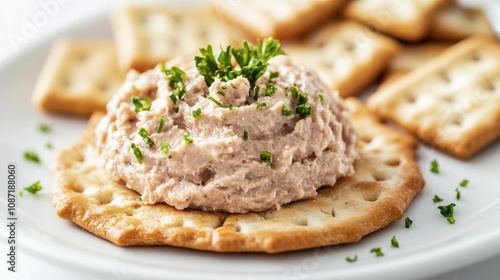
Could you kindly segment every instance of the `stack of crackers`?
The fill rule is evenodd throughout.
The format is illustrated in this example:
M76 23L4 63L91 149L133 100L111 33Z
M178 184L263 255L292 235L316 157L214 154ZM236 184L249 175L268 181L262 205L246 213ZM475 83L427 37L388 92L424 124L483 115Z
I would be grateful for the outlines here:
M288 55L300 63L315 70L328 86L345 98L360 136L359 149L361 157L356 163L356 174L320 191L317 198L291 203L278 210L244 214L211 213L195 210L180 211L166 205L145 205L138 201L138 194L109 179L92 146L92 141L83 141L61 153L56 163L56 185L54 189L54 203L61 217L69 219L97 235L123 246L164 244L216 251L255 251L278 252L357 241L363 236L401 218L412 199L425 186L415 160L416 139L386 126L382 121L391 121L419 139L458 158L469 158L500 137L500 46L484 14L479 10L463 7L451 0L406 1L380 0L312 0L306 1L272 0L217 2L211 7L194 11L178 10L166 6L144 7L123 7L114 11L112 18L114 41L85 41L66 39L56 42L41 74L33 98L37 107L47 111L86 115L105 108L107 101L116 91L128 71L142 72L176 56L197 54L199 48L211 44L215 46L231 44L240 46L243 39L253 42L259 38L273 37L281 40ZM368 97L367 107L353 97L375 86L375 92ZM89 127L89 134L98 116L94 115Z

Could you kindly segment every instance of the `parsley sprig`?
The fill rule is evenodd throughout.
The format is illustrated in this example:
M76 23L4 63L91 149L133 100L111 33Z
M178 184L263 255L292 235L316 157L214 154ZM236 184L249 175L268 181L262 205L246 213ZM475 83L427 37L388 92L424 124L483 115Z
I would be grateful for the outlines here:
M231 46L227 46L225 50L222 47L219 52L215 56L211 45L200 49L201 56L195 56L195 64L200 74L204 76L206 84L209 86L214 82L216 78L222 81L226 82L240 76L244 77L251 83L253 83L264 74L267 69L268 62L272 57L285 54L281 49L281 43L277 40L272 38L268 38L261 42L258 40L256 46L250 46L248 42L244 40L242 49L236 49ZM232 58L234 58L239 66L239 68L235 68L232 63Z

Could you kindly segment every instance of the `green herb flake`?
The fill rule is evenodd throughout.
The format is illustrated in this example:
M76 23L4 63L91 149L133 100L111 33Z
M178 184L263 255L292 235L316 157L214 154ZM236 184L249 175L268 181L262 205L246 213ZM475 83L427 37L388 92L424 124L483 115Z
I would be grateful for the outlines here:
M409 217L406 217L405 220L405 228L410 228L412 226L413 222Z
M266 107L267 105L267 103L265 102L257 102L256 105L257 105L257 109L262 107Z
M157 133L160 133L162 130L164 125L165 119L166 118L162 115L160 118L159 125L157 131Z
M213 97L209 96L211 97L208 97L208 99L215 103L218 107L220 107L224 108L224 106L221 102L217 100Z
M46 148L50 150L54 149L53 148L53 144L51 142L47 142L49 143L46 143Z
M311 115L312 113L312 108L309 106L307 106L303 104L298 106L297 107L295 111L301 118L306 118L306 117Z
M469 180L465 179L463 179L460 184L461 187L467 187L467 186L469 182Z
M170 145L166 142L162 142L161 146L161 150L164 154L168 154L170 149Z
M137 160L141 165L143 162L142 154L140 150L135 143L132 143L131 145L131 149L132 149L135 156Z
M201 118L202 112L201 108L199 108L197 109L192 112L193 116L196 120L199 120Z
M236 108L237 107L234 107L231 103L230 105L229 103L228 108L230 111L234 111Z
M438 206L438 210L439 209L442 216L445 217L450 224L454 224L455 222L455 220L453 216L454 208L457 205L454 203L452 203L446 206Z
M274 85L270 84L269 83L266 87L265 92L265 96L270 96L275 93L277 89Z
M143 201L141 196L140 196L136 199L141 202Z
M321 93L319 96L320 101L322 102L324 99L324 97Z
M248 140L248 132L245 130L243 134L243 140L246 141Z
M349 257L346 257L346 262L351 263L353 263L357 261L358 257L356 254L353 258Z
M230 86L234 89L236 89L236 86L232 83L230 83Z
M224 90L228 89L227 88L227 86L224 85L220 87L223 89Z
M284 104L283 103L282 109L281 111L283 116L289 116L293 114L293 111L290 109Z
M131 102L135 107L135 112L137 113L141 111L149 111L151 107L151 101L149 98L145 97L134 96L131 98Z
M144 128L140 128L137 134L141 136L143 141L149 149L150 148L154 145L154 143L149 136L149 135L146 129Z
M430 171L433 173L438 174L440 173L438 161L437 163L437 160L433 160L432 162L431 160L431 167Z
M25 151L24 154L24 159L31 161L35 163L41 163L41 161L38 154L34 151Z
M254 100L257 101L259 97L259 92L260 88L259 86L255 86L254 89Z
M461 193L459 189L457 188L455 189L456 193L456 199L457 201L460 200L461 197Z
M190 144L194 143L194 141L191 136L190 133L186 133L188 134L184 134L183 138L186 144Z
M273 156L271 152L267 151L263 151L260 155L260 157L261 161L265 163L272 168L274 167L273 158Z
M173 92L170 96L171 99L174 103L175 104L178 99L180 100L184 100L185 98L186 92L184 86L183 81L186 77L186 73L176 66L175 66L170 69L166 69L164 64L162 70L167 76L169 80L168 84L170 88L174 89L174 94Z
M223 96L225 96L225 93L222 91L217 91L216 94Z
M290 90L291 93L293 98L296 99L300 96L299 95L298 91L295 86L293 87L291 87Z
M24 188L24 190L25 190L32 194L36 195L38 191L42 190L43 187L40 185L40 181L38 181L32 184L28 187Z
M372 248L370 251L370 253L374 253L376 257L381 257L385 255L382 252L380 247L376 247L378 248Z
M46 124L39 124L39 126L38 127L40 132L45 133L50 133L52 130L50 126Z
M395 248L399 248L399 243L394 235L391 240L391 246Z
M277 78L278 76L279 78L279 72L273 71L271 71L270 74L269 79L269 83L273 82L273 79Z
M437 195L435 195L433 199L434 204L435 203L441 202L444 200Z

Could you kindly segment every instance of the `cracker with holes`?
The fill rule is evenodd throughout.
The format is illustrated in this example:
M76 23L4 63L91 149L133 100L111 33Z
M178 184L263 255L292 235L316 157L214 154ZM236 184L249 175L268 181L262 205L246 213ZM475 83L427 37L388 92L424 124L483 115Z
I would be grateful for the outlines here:
M399 80L379 90L368 99L368 106L383 117L392 121L414 134L424 141L457 157L465 159L471 157L500 136L500 99L498 77L500 70L500 45L494 38L486 37L471 37L451 47L438 56L419 67Z
M464 39L471 36L477 35L494 36L494 32L491 27L485 14L480 9L462 7L455 3L442 9L436 14L430 29L430 37L435 39L456 41Z
M355 95L368 86L383 72L392 59L399 52L399 45L393 40L385 36L373 32L359 23L349 21L329 23L313 34L303 42L296 42L285 46L285 51L297 61L315 70L329 87L333 90L338 90L340 95L344 97Z
M220 45L226 45L233 42L237 38L236 42L241 42L241 34L237 34L223 22L215 17L210 12L200 11L183 12L164 7L152 7L144 6L140 7L128 6L115 10L112 16L113 35L115 39L120 68L124 71L134 69L141 72L152 68L157 64L181 55L190 55L196 53L199 47L209 44Z
M434 57L438 55L452 45L450 43L440 42L427 42L419 44L403 44L401 50L395 58L391 60L385 75L384 74L383 83L379 86L385 86L401 77Z
M34 92L32 100L35 106L45 111L89 116L94 110L104 110L107 102L119 87L124 79L118 68L114 47L112 41L84 40L63 39L58 41L54 44L39 76Z
M286 39L299 36L332 17L338 10L344 6L347 0L337 0L333 1L323 0L296 1L282 0L275 0L271 1L265 0L254 0L252 1L232 1L236 3L216 3L215 7L221 17L230 21L236 24L257 38L273 37L279 39Z
M428 18L432 18L439 8L452 1L449 0L424 0L404 1L382 0L353 0L347 6L344 12L347 17L361 22L370 26L376 30L390 35L402 40L412 42L419 41L427 36L432 21Z
M414 139L384 125L356 99L347 99L347 105L351 112L354 125L359 132L358 150L361 157L354 163L355 175L340 180L335 185L321 188L317 197L284 205L280 210L271 210L241 214L231 214L220 212L207 212L199 210L178 210L165 204L145 204L139 200L140 195L110 178L93 142L94 127L102 115L97 114L91 119L86 137L73 146L62 151L55 162L55 184L53 188L53 203L59 216L72 221L92 233L121 246L167 245L222 252L261 252L274 253L358 241L365 235L382 228L402 217L404 211L417 193L423 188L424 182L414 158L417 144Z

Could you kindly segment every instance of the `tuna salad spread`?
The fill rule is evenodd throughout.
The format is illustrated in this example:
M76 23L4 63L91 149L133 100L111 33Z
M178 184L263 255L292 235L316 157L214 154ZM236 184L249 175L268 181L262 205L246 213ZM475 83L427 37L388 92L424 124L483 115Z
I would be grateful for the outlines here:
M338 95L329 91L316 74L302 66L295 64L281 52L279 41L267 39L255 46L244 44L242 49L225 48L214 53L211 46L201 50L201 55L192 60L178 58L143 73L131 72L123 86L107 105L107 113L96 129L97 145L110 176L141 194L144 204L165 203L179 209L192 208L240 213L278 208L283 204L317 195L317 189L326 185L333 185L341 177L354 174L353 162L357 157L356 146L357 136L349 119L349 114Z

